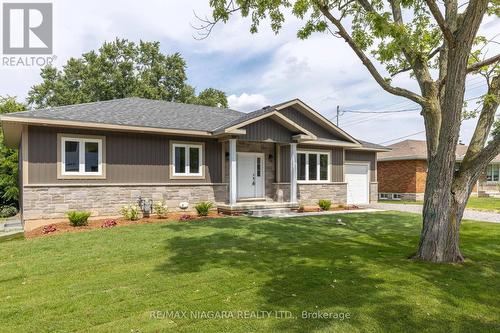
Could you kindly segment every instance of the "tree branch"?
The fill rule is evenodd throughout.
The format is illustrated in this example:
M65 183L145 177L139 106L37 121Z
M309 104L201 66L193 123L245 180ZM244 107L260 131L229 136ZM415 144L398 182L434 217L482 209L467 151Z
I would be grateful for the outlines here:
M476 72L482 68L482 67L487 66L500 61L500 54L494 56L479 62L473 64L468 67L466 71L467 73L471 73ZM439 86L439 90L441 90L445 84L446 80L446 76L443 77L443 78L438 81Z
M486 12L489 0L471 0L465 12L461 15L462 17L460 24L456 33L456 37L457 43L461 43L466 42L462 47L466 47L469 51L474 39L469 36L476 36L483 17Z
M500 61L500 54L494 55L496 56L491 57L479 62L477 62L471 65L467 68L467 73L475 72L481 69L482 67L490 65L499 61Z
M375 11L373 7L369 2L368 0L357 0L358 3L368 12L375 12Z
M482 163L486 163L486 164L498 154L500 153L500 135L497 135L491 143L485 148L483 148L487 140L495 119L495 115L500 101L500 75L498 75L493 78L488 90L488 95L492 97L488 99L483 103L483 107L481 113L468 149L464 158L460 169L460 173L466 172L472 168L477 171L476 168L482 168ZM496 144L498 147L491 147L492 144Z
M424 105L426 101L423 97L409 90L403 88L391 86L380 74L370 60L361 49L357 46L355 42L343 26L340 21L333 16L325 5L317 3L318 8L323 14L337 29L338 33L353 50L372 76L381 87L388 92L395 95L407 98L421 105Z
M193 38L197 40L201 40L205 39L209 37L213 29L218 22L222 20L222 17L212 20L208 19L207 17L203 18L200 17L193 11L195 18L200 22L200 26L195 26L190 23L191 27L197 31L198 36L193 36ZM233 13L241 10L241 7L235 7L234 0L230 0L224 9L227 16L231 15Z
M433 16L440 28L443 33L444 38L445 38L449 45L453 46L455 44L455 40L454 36L440 10L435 0L425 0Z

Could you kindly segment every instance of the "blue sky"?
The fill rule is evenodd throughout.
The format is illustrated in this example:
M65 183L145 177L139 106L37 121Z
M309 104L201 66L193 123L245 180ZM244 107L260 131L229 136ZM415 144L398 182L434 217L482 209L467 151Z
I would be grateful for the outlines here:
M407 100L387 94L378 86L345 43L327 34L317 34L305 41L297 40L296 33L302 22L290 16L279 35L273 34L265 23L258 34L249 34L249 20L235 17L227 24L218 25L207 40L197 41L192 37L195 32L191 25L197 23L193 11L203 16L209 14L208 0L158 0L140 1L54 0L55 40L54 52L57 56L56 65L61 67L71 55L76 57L89 50L98 48L104 41L109 41L117 37L133 40L160 41L164 53L180 52L187 62L189 81L199 90L209 87L215 87L227 93L231 107L243 111L249 111L267 105L295 98L301 99L329 118L334 118L337 104L343 110L378 111L411 109L416 106ZM345 113L340 120L340 126L358 138L379 143L418 132L423 130L423 121L417 110L398 114L382 115ZM0 95L13 95L22 100L31 86L39 81L39 68L6 68L0 66ZM467 97L474 97L483 93L485 84L479 77L470 77L468 81ZM486 19L481 33L491 38L500 31L500 20ZM461 140L467 144L474 129L475 119L463 122ZM394 84L416 90L416 84L405 74L394 79ZM424 139L423 133L410 138Z

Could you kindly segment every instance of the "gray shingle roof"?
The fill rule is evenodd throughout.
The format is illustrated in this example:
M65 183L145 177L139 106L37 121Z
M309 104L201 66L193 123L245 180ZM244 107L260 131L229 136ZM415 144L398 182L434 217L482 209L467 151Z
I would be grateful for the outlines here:
M215 130L216 132L230 127L238 124L247 120L252 119L271 112L275 111L275 109L271 107L264 107L264 108L254 111L246 113L243 113L241 117L225 124L224 124Z
M77 121L94 123L159 128L211 131L228 123L240 118L246 114L234 110L198 105L193 105L156 100L137 98L127 98L105 101L64 106L13 113L5 116L14 116L20 118L31 118L57 120Z
M362 148L377 149L390 149L390 147L388 147L373 143L357 139L361 144L364 147Z
M263 108L249 113L245 113L229 109L171 102L138 98L125 98L112 100L64 106L19 112L3 115L3 117L29 118L53 120L61 120L102 124L119 125L184 130L195 130L211 132L215 132L270 112L276 109L272 106ZM359 140L364 148L379 149L385 149L386 147Z
M416 140L408 139L388 146L392 151L382 153L378 155L379 160L411 160L418 159L427 160L427 146L426 141L422 140ZM463 144L458 144L456 148L456 158L458 161L462 161L468 149L468 146ZM500 162L500 154L494 158L492 162Z

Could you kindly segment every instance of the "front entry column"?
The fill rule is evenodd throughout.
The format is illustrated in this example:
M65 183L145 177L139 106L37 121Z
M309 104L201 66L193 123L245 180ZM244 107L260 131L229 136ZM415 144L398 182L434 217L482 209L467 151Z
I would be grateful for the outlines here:
M236 143L236 139L229 139L229 205L235 205L237 200L237 164Z
M297 203L297 143L291 143L290 146L290 202L293 203Z

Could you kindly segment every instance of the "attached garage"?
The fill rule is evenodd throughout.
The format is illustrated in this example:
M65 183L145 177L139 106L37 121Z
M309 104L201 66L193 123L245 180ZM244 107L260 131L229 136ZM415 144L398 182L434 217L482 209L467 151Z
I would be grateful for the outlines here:
M369 163L345 163L345 180L347 184L347 205L369 204Z

